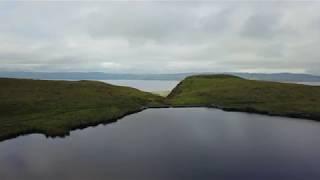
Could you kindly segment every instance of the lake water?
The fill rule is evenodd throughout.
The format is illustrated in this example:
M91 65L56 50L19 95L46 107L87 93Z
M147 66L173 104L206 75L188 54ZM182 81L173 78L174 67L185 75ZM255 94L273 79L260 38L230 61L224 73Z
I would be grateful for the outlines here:
M70 136L65 138L49 139L42 135L33 134L6 141L0 143L0 180L7 180L89 180L111 179L116 180L167 180L188 179L229 180L233 179L258 180L320 180L320 124L314 121L266 116L234 112L225 112L217 109L197 108L169 108L167 109L149 109L139 113L128 116L115 123L73 131Z

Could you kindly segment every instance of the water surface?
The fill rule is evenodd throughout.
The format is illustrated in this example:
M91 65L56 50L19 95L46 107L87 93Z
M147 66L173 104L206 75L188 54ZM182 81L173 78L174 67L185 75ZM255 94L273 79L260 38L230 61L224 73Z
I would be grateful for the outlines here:
M170 91L180 82L178 81L173 81L175 80L170 81L164 80L98 80L100 81L116 85L132 87L143 91L153 92L160 91Z
M320 82L294 82L294 83L307 85L314 86L320 86Z
M314 121L266 116L234 112L226 112L214 109L198 108L170 108L168 109L149 109L139 113L128 116L115 123L107 125L102 125L72 132L70 136L65 138L47 139L41 135L30 135L6 141L0 143L0 180L20 179L27 180L99 180L103 179L118 180L166 180L189 179L227 180L232 179L259 180L320 180L320 124Z

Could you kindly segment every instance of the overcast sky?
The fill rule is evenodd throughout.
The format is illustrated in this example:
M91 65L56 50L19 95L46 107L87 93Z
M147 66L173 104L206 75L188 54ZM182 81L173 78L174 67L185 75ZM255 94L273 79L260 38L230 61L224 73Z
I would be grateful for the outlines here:
M266 1L248 2L201 2L197 1L153 2L142 1L134 2L18 2L0 1L0 71L72 71L126 73L164 73L187 72L224 72L228 71L247 72L292 72L320 74L320 2L283 2L275 1L267 3Z

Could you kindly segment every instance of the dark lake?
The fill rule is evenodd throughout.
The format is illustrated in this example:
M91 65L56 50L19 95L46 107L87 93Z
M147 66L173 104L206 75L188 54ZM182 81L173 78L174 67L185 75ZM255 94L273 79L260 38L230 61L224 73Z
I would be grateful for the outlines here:
M231 179L248 180L320 180L320 123L307 120L284 118L233 112L225 112L220 110L203 108L170 108L168 109L149 109L139 113L128 116L115 123L73 131L69 137L64 138L48 139L44 135L33 134L6 141L0 143L0 180L97 180L167 180L190 179L227 180Z

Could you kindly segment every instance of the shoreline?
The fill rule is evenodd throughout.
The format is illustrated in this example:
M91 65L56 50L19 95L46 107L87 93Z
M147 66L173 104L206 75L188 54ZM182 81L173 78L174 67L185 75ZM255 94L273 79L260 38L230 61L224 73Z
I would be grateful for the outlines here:
M248 107L241 108L227 107L217 105L211 104L213 105L169 105L157 106L153 106L149 107L149 109L166 108L209 108L218 109L222 110L226 112L239 112L253 114L257 114L275 117L283 117L299 119L315 121L319 122L320 120L320 116L313 116L309 114L295 113L282 113L284 114L278 113L273 113L271 112L258 110L254 108Z
M256 114L269 116L274 117L283 117L299 119L315 121L319 122L320 120L320 116L313 116L309 114L295 113L273 113L271 112L258 110L254 108L249 107L239 108L230 107L226 107L215 105L179 105L175 106L170 106L170 108L195 108L200 107L209 108L218 109L222 110L226 112L239 112L252 114Z
M310 115L304 114L281 114L273 113L265 111L260 111L253 108L238 108L226 107L215 105L211 104L213 105L164 105L152 106L146 107L144 106L136 110L127 112L117 117L110 119L103 120L99 122L80 124L71 128L66 132L65 133L51 134L44 131L36 130L32 130L26 131L22 133L15 133L4 136L0 138L0 142L2 142L22 136L26 136L32 134L38 134L43 135L47 138L64 138L68 136L69 136L72 131L85 129L91 127L95 127L101 125L106 125L117 122L118 121L127 116L141 112L148 109L155 109L178 108L206 108L219 109L226 112L238 112L245 113L262 115L274 117L282 117L299 119L308 120L319 122L320 121L320 117L315 117Z
M69 136L71 132L76 130L80 130L91 127L95 127L99 125L105 125L117 122L119 120L129 115L133 114L138 113L146 109L148 109L143 107L137 110L127 112L117 117L109 119L106 119L99 122L88 123L80 124L69 129L65 132L63 133L51 134L45 131L37 130L36 129L30 130L20 133L15 133L9 134L0 138L0 143L8 140L16 138L22 136L26 136L32 134L38 134L43 135L47 138L63 138Z

